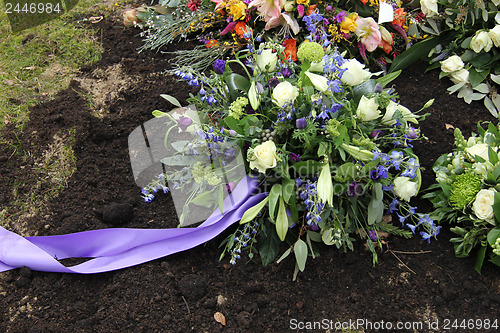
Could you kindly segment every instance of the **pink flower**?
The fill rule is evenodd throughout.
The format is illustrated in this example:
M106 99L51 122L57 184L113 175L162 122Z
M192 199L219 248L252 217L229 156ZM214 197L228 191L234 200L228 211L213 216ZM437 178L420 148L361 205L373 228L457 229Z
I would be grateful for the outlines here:
M265 29L266 30L279 26L289 26L295 35L296 34L298 33L300 28L297 21L291 16L290 16L288 12L283 12L285 13L280 13L277 17L273 17L268 20L266 20L267 22Z
M258 11L260 16L263 17L266 22L273 18L277 18L280 16L282 7L284 6L285 0L254 0L248 4L248 8L257 7L257 11ZM211 0L215 2L218 0Z
M355 21L357 25L356 29L354 32L360 39L361 42L366 48L369 52L373 52L378 46L382 40L381 34L378 25L373 18L369 17L370 18L364 18L358 17Z

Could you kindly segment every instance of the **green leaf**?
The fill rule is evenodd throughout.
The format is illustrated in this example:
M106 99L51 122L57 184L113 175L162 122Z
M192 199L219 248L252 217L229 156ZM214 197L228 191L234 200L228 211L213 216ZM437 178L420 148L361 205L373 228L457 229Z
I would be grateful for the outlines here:
M165 99L169 102L175 106L179 107L183 107L182 106L178 100L174 97L170 95L166 94L161 94L160 96Z
M495 192L494 197L494 201L493 208L495 219L498 222L500 222L500 192Z
M490 162L494 165L499 161L497 153L493 150L491 146L488 146L488 157Z
M207 192L204 192L196 196L191 202L192 203L196 205L204 207L209 208L215 203L215 199L211 191Z
M162 163L169 166L185 166L192 165L198 161L203 160L201 159L200 159L199 155L189 155L185 156L177 155L173 155L175 156L170 156L162 159L161 162Z
M293 248L298 267L300 271L304 271L306 262L307 261L308 251L307 244L301 239L299 239L295 244Z
M274 184L269 194L269 209L270 219L274 221L276 214L276 209L278 201L282 194L282 186L279 184Z
M152 113L153 116L157 118L159 118L164 117L168 115L169 114L158 110L154 110Z
M291 252L291 248L288 248L283 254L276 262L278 264L287 257L288 257Z
M295 195L295 181L291 179L284 178L282 182L282 191L283 195L282 195L285 202L285 203L290 204L290 198Z
M245 92L245 93L249 90L250 86L250 81L242 75L234 73L229 74L226 78L225 76L225 81L232 97L237 96L239 91Z
M318 154L319 158L320 157L326 154L328 150L329 146L330 145L326 142L322 141L319 143Z
M357 175L357 169L356 167L353 163L349 162L345 163L338 167L335 178L338 179L355 179Z
M186 147L190 142L191 141L183 140L179 140L181 141L176 141L171 143L172 148L173 148L178 152L184 152L184 151Z
M269 197L265 197L263 200L254 206L248 209L243 215L240 221L240 225L241 224L247 223L253 220L268 202L269 201Z
M238 134L243 135L244 135L245 132L244 131L240 124L240 121L231 116L227 116L229 117L225 117L224 121L228 127L232 130L236 131Z
M481 271L483 264L486 252L487 247L482 245L478 251L475 262L475 269L478 274L481 274Z
M313 175L318 173L321 168L323 164L320 162L312 160L308 160L306 161L301 161L294 164L293 164L291 168L292 168L301 175L305 176L308 175Z
M279 200L279 206L278 213L276 221L276 231L281 241L284 241L286 234L288 230L288 218L286 212L285 203L282 197Z
M353 96L356 104L358 104L360 99L364 95L368 95L373 93L377 82L373 79L370 79L354 87L353 88Z
M376 82L381 84L383 86L381 87L386 87L387 85L388 84L394 80L401 74L401 70L397 70L399 71L392 72L384 76L377 79L376 78Z
M373 198L370 202L368 206L368 214L367 223L370 225L377 223L381 221L383 216L383 212L384 206L382 201L376 200L376 198Z
M432 49L443 42L448 39L450 34L444 31L440 35L430 38L424 40L415 44L407 50L399 55L394 59L390 68L388 72L391 73L402 70L411 65L417 61L426 57L430 51Z
M488 53L484 53L482 54L476 55L474 58L470 59L470 63L473 67L477 67L480 68L484 66L489 63L492 58L492 56Z
M489 75L490 71L488 70L479 71L475 68L471 68L469 71L469 77L472 87L476 87L478 85Z
M267 266L274 261L278 254L279 249L280 245L280 241L275 232L271 231L267 233L260 233L261 235L258 242L259 246L259 253L263 266Z
M498 266L500 266L500 256L495 256L489 260L492 263Z
M500 237L500 228L496 227L498 228L494 228L489 231L487 237L488 242L492 248L498 238Z
M224 191L226 186L223 184L222 183L219 187L218 196L218 204L220 209L220 213L223 214L223 207L224 195Z

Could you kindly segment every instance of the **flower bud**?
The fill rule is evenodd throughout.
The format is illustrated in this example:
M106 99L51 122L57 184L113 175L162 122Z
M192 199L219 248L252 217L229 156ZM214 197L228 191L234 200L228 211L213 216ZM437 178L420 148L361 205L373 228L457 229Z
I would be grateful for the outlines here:
M296 119L296 125L297 129L303 129L307 127L307 122L306 118L300 118Z
M123 24L128 27L138 23L137 13L138 13L136 9L128 9L130 10L126 10L123 14Z

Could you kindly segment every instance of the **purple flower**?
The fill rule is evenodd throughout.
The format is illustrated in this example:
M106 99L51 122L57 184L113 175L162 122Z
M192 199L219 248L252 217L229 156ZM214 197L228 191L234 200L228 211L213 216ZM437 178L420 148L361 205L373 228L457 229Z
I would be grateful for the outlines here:
M226 63L225 61L221 59L217 59L213 64L213 69L215 73L219 74L223 74L225 70Z
M381 179L381 175L379 174L377 169L376 169L369 171L369 175L372 180L377 181Z
M408 131L407 135L409 139L414 139L418 138L419 134L419 129L418 129L411 127L408 130Z
M269 80L269 85L274 88L280 83L278 79L279 78L274 77Z
M300 118L296 119L296 125L297 129L303 129L307 127L307 122L306 118L302 117L304 118Z
M233 182L228 183L230 184L226 184L226 188L229 194L230 193L231 193L235 187L235 183Z
M193 122L191 118L183 116L178 119L178 125L181 129L182 131L186 131L186 130L192 123Z
M371 240L376 241L378 238L377 232L374 230L370 230L368 233L369 236Z
M292 152L290 153L289 154L290 158L294 161L296 162L300 161L300 155L298 154L296 154Z
M344 11L339 12L336 16L336 21L339 23L343 22L345 19L346 16L347 18L347 13Z
M380 130L374 130L375 131L372 131L371 136L373 139L377 139L384 133Z
M347 188L347 195L350 197L355 197L357 194L358 190L358 186L356 182L352 182Z
M327 10L325 11L331 11L332 10L332 6L331 5L327 5L325 9Z
M292 72L289 68L285 67L286 68L283 68L281 72L282 72L282 75L286 78L290 77L292 73Z

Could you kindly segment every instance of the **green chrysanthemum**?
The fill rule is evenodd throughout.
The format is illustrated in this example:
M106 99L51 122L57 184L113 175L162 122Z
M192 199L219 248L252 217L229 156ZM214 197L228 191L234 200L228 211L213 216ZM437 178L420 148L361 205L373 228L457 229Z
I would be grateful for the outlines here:
M458 209L462 209L473 200L474 200L476 195L479 191L481 187L482 180L482 176L470 172L466 172L457 176L455 180L451 186L452 188L451 190L450 201L454 207Z
M308 60L311 62L320 62L324 56L325 54L323 47L318 43L316 42L303 42L299 47L297 51L297 57L300 61L301 62L305 62L303 61Z

